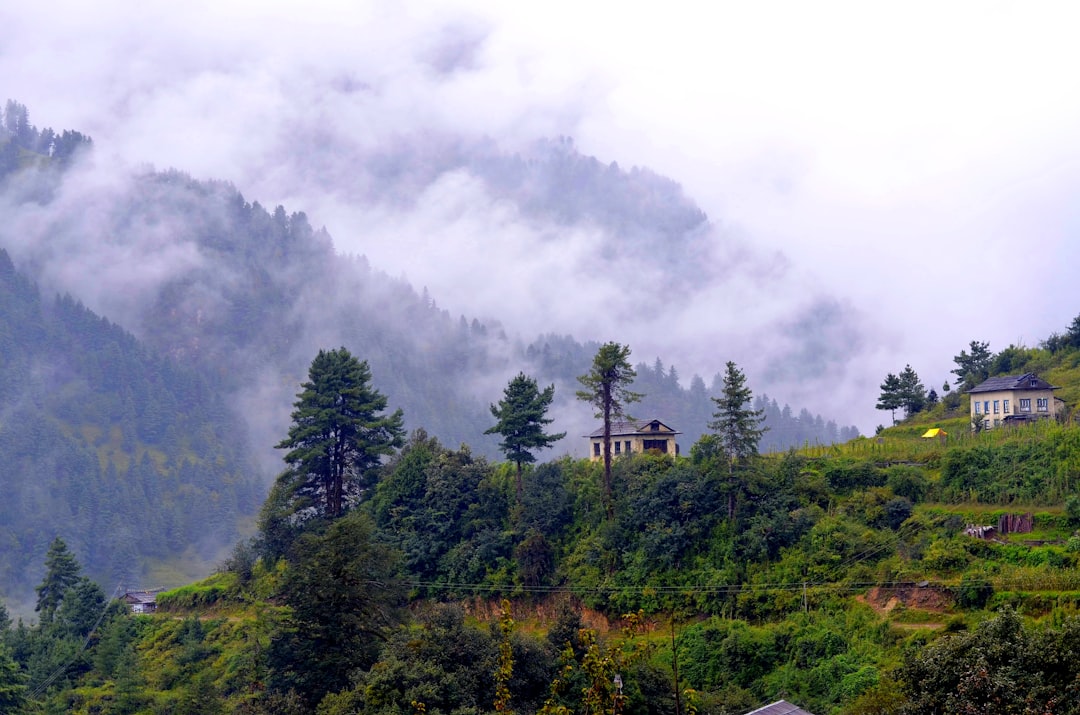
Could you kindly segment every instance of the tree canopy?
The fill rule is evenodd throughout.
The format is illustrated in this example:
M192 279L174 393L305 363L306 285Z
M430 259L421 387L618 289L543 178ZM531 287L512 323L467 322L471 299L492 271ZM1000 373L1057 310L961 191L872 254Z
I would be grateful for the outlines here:
M387 398L371 386L371 374L366 361L359 361L344 347L337 350L320 350L309 368L309 380L302 384L292 415L293 424L286 438L276 447L289 450L283 458L291 469L283 476L289 484L293 498L307 499L321 516L335 518L342 515L349 500L356 497L373 483L372 471L383 457L402 445L404 434L402 413L400 409L389 415L383 413L387 406Z
M993 356L989 349L989 343L972 340L969 346L971 353L963 350L957 355L953 359L957 367L950 372L956 376L955 384L966 390L985 380L989 375L989 369Z
M37 599L35 610L41 614L41 621L46 624L52 620L63 600L65 593L79 582L81 566L62 539L57 537L52 542L47 553L45 562L46 572L42 582L36 589Z
M554 398L554 384L540 391L535 380L520 372L505 388L504 397L498 404L490 406L491 415L498 421L484 434L499 434L503 438L499 446L508 459L516 464L516 491L519 502L522 494L522 465L535 462L533 450L551 447L556 442L564 437L567 433L547 434L543 428L554 420L545 416Z

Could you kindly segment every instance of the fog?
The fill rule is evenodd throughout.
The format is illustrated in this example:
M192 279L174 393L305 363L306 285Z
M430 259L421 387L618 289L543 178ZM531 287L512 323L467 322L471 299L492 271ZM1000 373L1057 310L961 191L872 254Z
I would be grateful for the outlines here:
M77 129L95 138L95 164L80 168L66 190L84 218L78 251L53 253L49 276L109 317L163 273L200 260L181 244L148 230L146 244L119 248L94 231L94 212L108 209L110 192L124 190L126 174L150 165L233 182L248 199L307 213L315 226L325 225L340 252L366 256L374 267L424 288L450 313L492 319L527 340L544 331L628 343L644 362L660 356L683 376L712 376L730 359L745 367L753 389L869 432L886 417L873 409L882 378L909 363L939 392L956 354L973 339L988 340L995 350L1064 329L1079 310L1066 288L1074 270L1080 209L1071 198L1080 177L1076 49L1062 8L980 4L907 4L893 11L858 3L669 5L639 9L619 4L372 3L247 3L131 4L107 1L0 9L0 71L7 96L26 104L36 125ZM538 140L572 136L577 152L623 168L647 167L676 181L710 219L685 243L657 244L657 251L694 249L686 283L646 257L611 250L619 236L601 220L560 221L528 208L481 177L470 160L484 151L529 157ZM21 216L32 235L48 218Z

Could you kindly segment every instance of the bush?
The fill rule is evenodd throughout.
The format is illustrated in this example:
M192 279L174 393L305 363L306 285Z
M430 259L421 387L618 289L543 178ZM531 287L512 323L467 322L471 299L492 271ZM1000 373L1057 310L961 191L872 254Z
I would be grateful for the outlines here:
M955 590L957 603L961 608L970 609L984 609L994 592L993 586L984 578L972 576L965 574L962 579L960 584Z

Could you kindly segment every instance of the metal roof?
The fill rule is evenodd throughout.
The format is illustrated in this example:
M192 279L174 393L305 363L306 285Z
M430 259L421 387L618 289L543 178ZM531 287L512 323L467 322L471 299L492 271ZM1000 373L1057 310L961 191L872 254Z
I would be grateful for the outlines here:
M658 420L647 420L645 421L620 421L611 423L610 436L615 437L629 436L668 435L677 435L682 433L675 430ZM603 425L586 436L590 438L603 437L604 432ZM658 430L648 429L655 423L664 429Z
M1022 375L1010 375L991 377L972 388L967 392L974 393L1015 390L1053 390L1060 389L1039 378L1033 373L1026 373Z
M804 710L784 700L781 700L752 711L745 715L813 715L808 711Z

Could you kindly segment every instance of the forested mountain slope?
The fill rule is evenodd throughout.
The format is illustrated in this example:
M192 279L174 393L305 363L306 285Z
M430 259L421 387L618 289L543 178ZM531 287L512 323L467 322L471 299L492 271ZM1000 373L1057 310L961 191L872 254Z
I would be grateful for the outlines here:
M4 499L0 501L0 589L10 598L23 599L39 577L38 565L49 543L59 534L66 538L94 578L102 583L135 585L148 578L147 563L173 561L179 570L168 580L176 582L204 570L224 546L236 539L241 519L252 514L265 490L247 455L245 428L228 410L212 377L150 352L120 327L94 314L70 297L44 298L30 280L15 270L7 253L0 248L0 450Z

